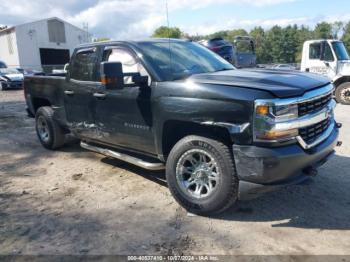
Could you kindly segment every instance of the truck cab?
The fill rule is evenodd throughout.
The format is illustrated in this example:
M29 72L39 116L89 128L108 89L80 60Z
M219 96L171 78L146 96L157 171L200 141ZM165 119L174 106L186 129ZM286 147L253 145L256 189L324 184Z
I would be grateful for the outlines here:
M331 79L335 87L335 93L337 101L343 104L350 104L350 58L343 42L338 40L311 40L305 42L303 47L301 67L301 71L309 72L323 75Z

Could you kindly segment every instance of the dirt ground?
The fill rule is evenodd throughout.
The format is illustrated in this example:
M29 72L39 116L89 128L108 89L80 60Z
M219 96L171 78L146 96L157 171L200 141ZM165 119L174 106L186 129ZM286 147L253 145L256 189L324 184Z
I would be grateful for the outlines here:
M336 156L319 170L319 175L310 182L300 186L292 186L280 191L267 194L257 199L241 202L238 206L217 217L209 218L188 215L173 199L167 188L163 173L149 172L121 162L81 149L77 143L72 143L58 151L46 151L39 143L34 130L34 120L26 117L23 91L2 91L0 95L0 254L153 254L195 254L199 255L208 254L218 255L231 254L295 254L350 254L350 106L337 106L336 117L343 125L341 132L342 147L337 148Z

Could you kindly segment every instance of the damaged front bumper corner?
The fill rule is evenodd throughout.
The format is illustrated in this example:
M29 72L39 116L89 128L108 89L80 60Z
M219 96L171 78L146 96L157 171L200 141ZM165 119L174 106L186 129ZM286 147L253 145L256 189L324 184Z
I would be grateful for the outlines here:
M268 188L300 183L308 177L306 170L313 169L325 163L334 153L334 149L337 145L339 132L336 126L329 136L321 143L308 150L303 149L299 144L295 144L277 148L269 147L246 146L240 145L233 145L233 152L237 174L240 181L240 191L244 191L244 187L251 189L255 187L262 188L266 187Z

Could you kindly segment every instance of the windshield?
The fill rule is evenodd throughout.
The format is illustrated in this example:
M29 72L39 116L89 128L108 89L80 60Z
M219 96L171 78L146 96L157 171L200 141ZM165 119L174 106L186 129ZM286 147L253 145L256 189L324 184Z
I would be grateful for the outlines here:
M349 60L349 56L345 47L343 43L344 42L333 42L332 45L338 60Z
M9 68L1 68L0 70L0 74L19 74L20 72L18 70Z
M235 69L231 64L216 54L204 47L196 43L190 42L141 42L139 45L143 52L145 59L149 61L154 68L164 81L168 81L186 78L194 74L206 73L227 70L231 70Z

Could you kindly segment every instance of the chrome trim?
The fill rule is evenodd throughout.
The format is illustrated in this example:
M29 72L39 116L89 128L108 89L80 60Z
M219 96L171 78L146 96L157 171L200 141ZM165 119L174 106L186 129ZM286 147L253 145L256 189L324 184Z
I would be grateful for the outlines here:
M228 129L228 130L231 134L238 133L242 133L249 127L250 123L244 123L240 125L235 124L226 122L219 122L208 121L200 123L203 125L209 125L223 127Z
M259 105L277 105L275 106L289 105L302 103L314 100L328 95L334 92L334 87L332 83L321 88L316 89L305 93L303 96L299 97L290 98L282 99L284 98L268 99L261 99L255 100L255 107Z
M302 128L316 124L331 117L333 123L318 139L309 145L299 136L295 137L288 138L280 140L266 140L256 139L256 132L254 127L253 129L254 141L259 142L269 143L289 141L295 139L299 142L299 143L304 149L308 149L320 143L327 138L330 134L334 127L334 110L336 103L333 98L323 109L315 113L307 114L301 117L288 120L279 119L278 117L274 118L266 118L266 124L271 126L269 130L283 131L293 129L297 129ZM334 89L333 83L328 85L305 93L303 96L299 97L283 99L277 98L278 99L259 100L261 99L255 101L254 120L255 122L257 118L256 111L256 107L260 105L277 106L282 106L298 104L310 101L315 100L333 93Z
M307 150L319 144L329 137L334 129L335 125L335 121L333 120L329 127L328 126L327 130L322 133L313 143L309 144L306 143L301 136L297 136L296 139L303 148Z
M91 145L85 142L81 142L80 144L82 148L107 156L108 156L127 162L145 169L150 170L161 170L165 169L165 167L163 163L153 163L144 161L135 157L117 152L112 150L99 147Z
M321 110L316 113L312 114L308 114L294 120L289 120L281 122L277 122L274 124L274 128L272 130L282 131L286 130L303 128L312 125L316 124L333 116L333 111L336 105L336 101L332 100Z

